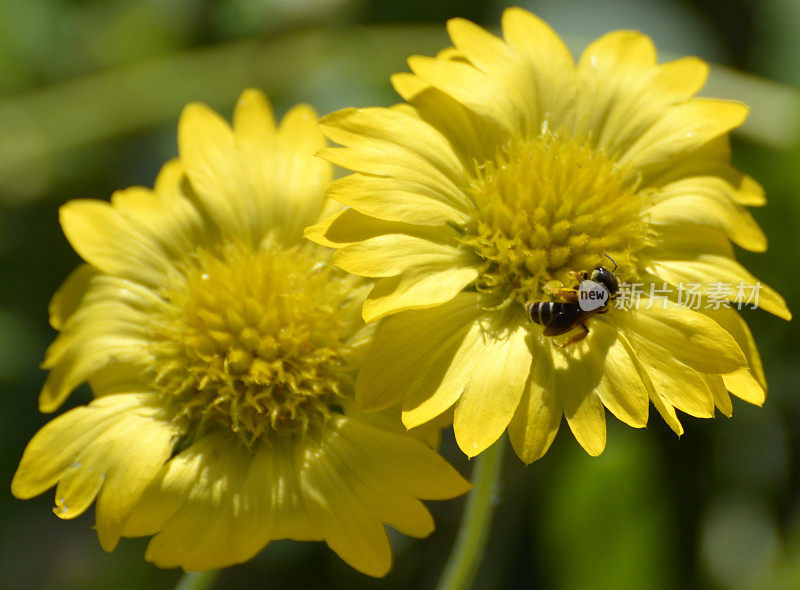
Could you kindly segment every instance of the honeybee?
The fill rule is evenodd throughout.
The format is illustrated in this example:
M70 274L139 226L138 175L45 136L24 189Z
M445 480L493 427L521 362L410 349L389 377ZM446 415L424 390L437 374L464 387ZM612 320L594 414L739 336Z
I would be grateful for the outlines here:
M615 261L606 255L615 266L611 271L600 265L590 273L584 271L572 273L579 281L578 289L562 288L554 289L546 288L556 297L563 301L533 301L525 304L525 309L533 323L544 326L544 335L550 337L566 334L580 325L582 332L558 347L563 347L582 340L590 333L585 320L596 314L607 312L610 301L616 296L619 289L619 280L614 273L618 267Z

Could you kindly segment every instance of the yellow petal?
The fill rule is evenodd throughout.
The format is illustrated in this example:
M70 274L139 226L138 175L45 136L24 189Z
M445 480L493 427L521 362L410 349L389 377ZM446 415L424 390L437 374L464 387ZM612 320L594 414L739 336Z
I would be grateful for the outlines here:
M506 94L503 87L498 85L487 75L468 64L420 56L412 56L408 61L409 66L414 73L432 86L439 89L482 117L504 130L510 133L518 122L516 118L517 114L513 99Z
M304 505L299 489L298 472L303 463L301 459L302 447L292 440L256 445L252 448L254 452L248 459L247 474L233 497L232 510L227 537L232 559L236 562L246 561L261 550L271 539L320 540L321 536Z
M305 450L302 445L296 445L293 440L278 441L274 444L275 450L274 456L276 477L271 492L272 508L274 515L274 530L273 539L287 538L298 540L322 540L322 534L317 523L313 519L311 514L305 505L304 494L299 474L304 467L306 459Z
M519 405L531 368L531 354L526 339L528 335L527 327L518 316L516 321L507 326L492 325L487 322L477 322L467 336L453 361L451 367L461 367L461 371L468 373L467 379L455 374L454 379L464 381L463 392L456 403L453 425L457 444L468 457L476 456L494 443L504 432ZM449 371L444 381L448 381L451 376Z
M639 358L631 343L623 332L618 333L619 342L625 347L636 370L643 384L648 392L648 396L653 405L665 421L678 436L682 435L684 431L673 406L667 402L664 396L656 390L644 364Z
M463 54L467 61L478 70L488 75L491 82L495 87L504 88L512 110L507 115L517 129L522 130L538 129L540 125L539 106L536 91L539 86L545 86L546 82L536 80L535 64L527 63L524 59L520 59L506 43L477 25L464 19L456 18L448 21L447 26L449 34L457 50Z
M432 88L429 84L417 76L407 72L393 74L390 78L390 80L395 91L407 102L412 103L414 97L423 92Z
M55 493L56 499L53 511L60 519L72 519L84 513L95 499L103 484L105 472L110 466L104 460L102 446L90 444L77 457L75 462L61 474ZM109 424L110 429L116 428L120 421Z
M302 439L284 438L246 450L224 433L207 434L171 460L145 492L123 530L127 536L154 534L145 557L161 566L198 570L222 567L248 559L272 539L325 540L333 550L359 571L376 576L385 575L392 559L382 520L412 534L426 535L433 528L429 513L416 498L450 498L467 490L469 486L441 457L411 436L393 433L344 416L331 422L333 429Z
M252 499L244 497L235 498L240 492L239 487L246 477L249 465L249 456L233 440L222 435L208 435L171 459L162 472L160 481L146 490L141 506L137 506L136 511L151 507L158 508L148 516L166 517L162 528L150 541L144 558L161 567L181 567L189 572L228 566L237 561L229 540L237 512Z
M579 60L578 71L580 88L575 122L580 134L589 135L608 153L614 156L627 154L632 156L633 151L653 143L653 139L665 134L665 119L671 119L677 124L692 124L691 116L683 118L686 101L704 84L708 71L707 65L695 58L686 58L657 66L655 48L649 38L636 31L616 31L603 36L588 47ZM682 138L677 129L669 147L677 152L691 147L678 146L678 141L684 138L689 146L689 137ZM647 155L642 157L641 166L652 166L657 162L646 162ZM710 137L698 137L700 145L713 137L713 133ZM665 155L652 153L653 160ZM697 131L689 131L686 135L697 135ZM699 125L703 120L694 120Z
M598 321L592 326L593 338L590 345L606 353L602 368L602 377L597 387L597 393L604 406L616 417L630 426L638 428L646 426L648 420L649 398L647 389L640 376L628 350L617 336L617 327L611 322Z
M692 260L652 260L652 267L656 275L677 287L681 282L685 284L699 284L701 293L707 293L713 284L725 284L730 288L728 300L733 301L737 294L737 288L740 284L745 287L745 297L753 293L754 301L750 303L755 304L755 293L758 293L757 306L787 321L792 317L783 297L771 288L757 279L736 261L728 257L708 254L699 254Z
M465 266L443 265L435 265L410 269L401 275L385 278L378 281L363 306L363 317L366 322L373 322L387 315L409 310L430 308L451 300L468 285L478 277L478 271L475 266Z
M508 46L499 38L477 25L463 18L454 18L447 21L447 31L454 44L456 50L463 54L476 68L484 72L496 75L509 67L514 57Z
M708 77L709 67L707 63L697 57L687 56L659 65L650 81L655 92L668 96L673 102L688 99L698 92L704 85Z
M397 179L419 185L442 196L450 203L464 203L465 186L462 179L454 180L460 169L444 170L430 162L420 155L406 150L384 150L360 144L358 146L342 148L327 148L320 151L319 155L335 165L366 174Z
M454 405L460 398L471 378L471 371L475 350L481 343L479 319L474 319L468 323L459 326L457 330L447 334L447 338L440 349L425 362L424 367L418 374L414 374L414 380L405 393L402 406L402 420L406 428L412 429L420 427L432 420L454 414Z
M34 436L27 446L11 485L12 492L17 498L27 499L40 494L57 483L61 476L73 463L78 455L100 434L106 431L111 423L120 419L120 415L136 406L137 402L135 396L112 397L97 399L89 406L82 406L71 410L49 422Z
M143 491L169 456L175 434L174 428L156 417L157 408L148 404L149 395L111 395L94 401L88 406L74 409L47 424L29 443L12 484L12 491L16 496L25 498L37 495L57 482L55 512L61 518L74 518L86 510L99 492L96 513L98 535L102 546L109 551L115 547L124 523Z
M509 437L516 453L526 464L530 464L543 456L549 448L556 435L560 425L562 414L561 405L555 390L553 362L548 348L534 340L533 362L530 381L526 389L508 428Z
M398 403L406 394L415 402L410 408L417 406L436 391L457 347L480 312L475 294L464 294L456 295L451 302L427 310L403 312L382 322L376 331L374 343L363 363L356 382L356 400L367 409L382 409ZM421 422L427 422L440 412L422 416ZM456 400L450 399L447 408Z
M577 71L579 87L575 115L576 132L581 135L590 135L596 144L612 155L618 155L663 113L664 97L653 92L647 83L655 70L655 48L650 38L636 31L615 31L602 36L585 49L578 62Z
M643 175L642 187L649 186L662 187L674 182L692 178L697 183L709 183L715 191L726 184L734 190L723 188L728 197L739 205L750 206L763 206L766 202L764 190L755 180L735 169L730 163L731 153L728 135L722 135L683 155L665 161L663 166L657 167Z
M359 420L348 418L338 431L348 442L348 448L353 453L352 462L368 470L390 486L422 500L444 500L460 495L468 491L472 486L464 478L437 453L415 438L404 434L393 433L386 430L372 427Z
M261 161L257 166L269 166L274 155L274 139L277 132L273 110L265 95L257 89L247 89L242 92L236 103L233 115L233 131L236 143L241 151L258 157L254 158Z
M108 433L108 445L102 436L94 443L99 450L101 462L108 465L103 473L104 481L98 497L95 511L97 532L101 546L108 552L114 549L122 532L125 522L147 486L153 480L164 463L168 460L178 433L175 427L156 417L154 409L152 415L142 415L131 412ZM90 461L82 455L78 462ZM100 471L96 464L93 470Z
M707 316L687 308L670 305L666 310L654 304L651 309L630 310L629 312L616 314L615 320L638 352L640 349L650 353L650 357L657 358L662 357L666 354L702 373L724 374L736 371L746 365L746 360L741 350L730 334Z
M233 562L243 562L248 560L259 552L274 536L274 525L275 515L271 492L281 481L275 469L275 456L276 450L269 445L257 445L253 447L248 463L246 474L239 485L238 492L233 499L233 508L227 537Z
M730 395L726 388L725 384L722 377L715 375L706 375L705 378L708 387L712 394L716 408L720 410L726 417L731 417L733 409Z
M259 211L266 216L262 221L265 231L270 222L282 233L287 244L296 241L305 226L316 221L325 203L324 190L332 178L332 167L315 156L326 144L313 109L307 105L297 105L288 112L277 130L271 106L261 91L251 89L245 91L238 100L233 119L233 133L238 156L242 161L242 170L249 178L248 182L257 198L265 201ZM236 199L239 195L229 195L229 199Z
M143 493L123 527L122 534L126 537L149 536L159 533L184 504L189 496L202 465L200 459L191 447L182 451L163 466L160 471Z
M298 238L303 228L317 220L326 202L325 191L333 177L333 167L316 154L327 145L319 125L316 113L309 105L300 104L289 110L281 122L277 137L275 169L274 175L263 179L264 183L273 183L277 201L275 206L279 213L284 234L288 243Z
M436 129L419 118L400 109L373 108L365 109L348 108L338 111L323 118L321 125L327 136L335 142L345 146L354 146L365 147L387 160L422 159L451 180L454 184L459 185L462 181L461 175L465 166L454 153L447 139ZM453 203L467 204L463 197Z
M666 162L683 153L691 151L741 125L747 116L748 108L740 103L709 99L692 99L686 102L671 107L652 125L646 131L627 147L619 161L621 165L630 164L645 170L651 167L660 167Z
M736 191L732 194L732 198L739 204L747 206L762 206L766 204L766 199L764 190L762 186L752 178L746 175L738 174L735 179L739 181L736 186Z
M462 161L483 161L493 157L507 139L507 133L492 120L481 117L447 94L431 86L415 75L407 73L392 76L392 83L396 91L416 109L417 116L432 125L446 137Z
M356 460L358 453L354 451L353 444L344 437L328 437L325 452L333 472L337 473L354 493L370 514L404 534L420 538L428 536L434 530L434 522L429 512L419 500L386 483L379 475ZM370 444L371 440L360 442Z
M637 31L619 30L605 34L591 43L581 55L578 67L580 76L601 75L611 73L624 78L641 76L656 65L656 51L652 41L649 37Z
M173 160L163 166L157 177L154 190L136 187L115 192L111 199L112 206L121 216L128 220L135 229L153 243L168 260L181 259L190 253L195 251L198 245L207 243L209 229L195 205L185 196L183 185L185 178L183 168L179 161Z
M707 185L695 183L692 178L666 186L659 195L659 202L647 209L645 213L649 222L656 226L705 225L722 229L728 237L738 245L751 251L762 252L766 250L767 244L766 237L752 216L741 206L731 201L725 193L715 190L707 190Z
M425 186L388 178L379 178L358 174L353 174L335 182L330 188L328 193L329 197L357 210L364 214L386 220L421 225L441 225L449 223L462 224L468 222L468 216L462 208L449 205L446 197Z
M724 232L720 229L687 221L683 224L666 225L660 226L652 225L653 237L653 245L643 251L643 258L661 258L673 260L691 260L697 257L699 253L728 257L732 257L735 255L733 247Z
M446 47L438 52L437 51L436 58L448 61L454 61L458 62L469 63L465 56L458 50L454 47Z
M579 359L573 358L568 361L565 357L554 355L554 377L555 389L560 401L568 424L577 441L590 456L598 456L603 452L606 442L606 433L605 410L602 402L597 394L596 389L602 375L602 356L589 347Z
M54 412L77 386L86 381L103 368L112 363L122 363L141 361L143 356L142 352L148 343L143 339L124 336L118 337L108 335L84 342L79 346L71 347L57 363L44 366L50 370L39 398L39 409L44 413Z
M676 408L692 416L703 418L710 418L714 416L714 397L703 374L676 360L668 357L654 349L646 349L640 345L636 347L655 389L662 399Z
M233 112L233 129L214 112L201 106L187 108L182 115L178 130L181 157L187 165L187 172L200 199L210 209L212 216L219 226L229 231L241 231L256 242L269 225L278 225L281 213L279 203L279 176L282 172L275 140L277 133L272 107L262 92L251 88L241 93Z
M333 264L351 273L367 277L387 277L396 275L414 267L444 267L460 265L463 257L461 248L452 239L452 243L439 243L409 235L397 234L389 234L371 238L338 250L333 257Z
M764 205L766 201L763 188L751 178L736 172L727 164L723 162L707 162L705 168L700 167L697 175L685 175L669 179L669 181L659 186L660 190L653 197L659 200L663 198L665 192L672 192L676 187L680 193L687 194L693 193L702 195L723 196L738 205L747 206L759 206Z
M756 405L762 406L766 398L766 391L759 382L748 370L741 370L734 373L726 375L722 375L722 379L726 387L730 392L746 402Z
M65 321L78 307L87 289L91 278L97 274L97 270L90 265L82 264L72 271L53 296L48 307L48 312L51 326L57 330L62 330Z
M449 409L433 419L417 427L407 430L408 433L424 443L428 447L436 451L440 449L442 438L442 430L447 428L452 425L454 410L452 406Z
M268 201L254 191L247 181L248 173L235 143L233 132L225 120L205 105L194 103L185 107L180 118L178 130L178 141L180 157L190 181L200 201L216 224L224 230L248 237L256 242L260 239L262 230L272 217Z
M408 224L382 220L371 217L352 209L347 208L334 213L315 224L306 228L304 232L305 237L314 242L327 247L337 248L388 233L403 233L416 236L421 228Z
M82 305L68 320L59 336L48 348L42 368L51 369L39 398L40 409L44 412L51 412L57 409L74 388L108 365L135 362L147 363L150 359L147 346L149 339L148 327L144 310L148 309L147 301L156 295L148 289L135 283L108 276L98 276L94 279L92 291L84 297Z
M749 328L744 320L738 312L732 309L721 308L717 310L707 309L702 311L715 321L733 337L747 358L748 364L750 371L760 384L762 389L766 392L767 385L762 363L755 341Z
M294 443L280 440L268 445L255 445L250 456L237 452L237 445L224 436L212 436L202 439L178 455L163 469L159 479L148 488L124 528L124 536L138 536L158 534L148 548L147 558L158 563L180 565L186 569L206 569L246 561L266 545L270 539L321 540L321 535L311 521L298 490L296 465Z
M202 104L190 104L184 109L179 123L178 138L180 156L191 184L205 210L224 233L230 232L250 239L256 245L270 229L277 229L288 244L296 241L302 228L317 219L325 204L324 189L333 174L330 166L315 155L325 145L314 111L306 105L298 105L288 113L276 132L270 108L264 96L259 91L247 90L235 107L234 130L216 113Z
M61 225L70 243L82 258L104 272L133 279L144 284L157 285L162 283L169 267L169 261L159 247L150 239L134 228L132 224L116 211L110 204L94 200L75 200L63 205L59 212Z
M651 398L652 403L664 420L679 437L684 433L684 429L677 416L674 407L670 404L659 394Z
M304 492L306 505L312 517L318 524L328 546L347 563L362 573L376 577L382 577L387 573L391 565L391 550L384 526L378 519L370 514L356 495L342 480L340 475L330 463L326 451L309 455L306 465L300 475L300 479Z
M92 392L96 398L114 394L121 394L136 393L141 390L141 367L133 363L110 363L93 374L88 380L89 385Z
M528 75L520 80L531 88L535 94L534 102L538 117L533 123L547 121L554 128L559 127L566 114L574 105L576 86L575 65L571 54L559 37L548 24L533 14L520 8L515 7L504 10L501 21L504 38L509 47L516 53ZM539 131L538 126L532 131Z

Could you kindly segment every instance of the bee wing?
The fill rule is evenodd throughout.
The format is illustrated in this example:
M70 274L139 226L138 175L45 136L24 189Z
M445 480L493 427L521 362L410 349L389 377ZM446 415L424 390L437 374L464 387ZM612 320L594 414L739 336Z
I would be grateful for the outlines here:
M568 333L584 322L590 317L602 311L598 310L586 311L578 310L573 314L566 311L554 316L543 332L544 336L557 336Z
M568 332L574 328L574 324L570 324L564 325L554 325L552 324L546 327L543 332L544 335L550 337L561 335Z

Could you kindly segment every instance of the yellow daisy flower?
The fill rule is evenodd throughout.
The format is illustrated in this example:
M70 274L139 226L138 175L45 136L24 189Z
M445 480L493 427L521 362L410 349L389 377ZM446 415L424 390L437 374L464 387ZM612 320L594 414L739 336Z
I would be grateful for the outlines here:
M75 387L88 380L96 398L87 406L74 409L46 424L29 443L11 486L15 496L28 499L57 484L55 514L72 519L96 501L96 527L102 548L112 551L121 536L152 536L145 557L159 566L199 570L222 567L249 559L272 539L322 540L355 569L375 577L387 573L392 556L384 524L418 538L433 531L432 517L419 499L446 499L465 492L469 484L435 452L403 430L398 413L363 415L352 401L354 375L370 336L359 316L365 282L330 267L328 251L302 239L302 228L320 219L332 166L313 155L326 144L310 106L292 108L277 129L269 104L259 91L244 92L235 108L233 128L209 108L196 103L185 108L179 124L180 159L164 166L153 189L133 188L115 193L110 204L92 200L72 201L61 209L61 223L69 241L87 263L76 270L56 294L50 307L52 325L61 333L48 350L44 365L50 372L39 401L43 412L55 411Z
M614 31L591 44L576 63L548 24L516 7L502 14L502 40L464 19L451 20L447 27L454 46L433 58L416 56L408 60L412 73L394 75L393 85L406 102L391 108L346 109L323 118L323 131L341 146L325 150L327 160L357 172L334 183L328 194L349 208L306 230L312 240L338 248L333 263L356 275L379 278L362 309L368 323L385 317L356 384L356 399L368 408L385 408L402 400L404 425L415 427L452 408L456 441L468 456L478 455L507 430L517 454L527 463L541 457L554 439L563 414L579 443L593 456L602 453L606 442L605 409L634 428L646 425L650 401L678 435L683 431L674 409L702 418L732 411L728 392L757 405L764 401L766 384L751 333L728 300L741 300L735 285L755 285L756 279L734 259L731 241L748 250L765 251L766 239L745 207L764 204L762 187L730 166L728 133L743 122L748 109L740 103L692 97L706 81L708 65L692 56L658 65L652 40L638 32ZM606 301L605 313L579 317L574 299L582 271L592 273L604 265L620 282L640 283L641 305L620 309ZM759 306L785 319L791 317L781 296L761 284ZM696 285L700 309L680 303L678 288ZM548 321L574 319L577 332L558 337ZM717 283L731 285L721 302ZM581 341L581 318L589 333Z

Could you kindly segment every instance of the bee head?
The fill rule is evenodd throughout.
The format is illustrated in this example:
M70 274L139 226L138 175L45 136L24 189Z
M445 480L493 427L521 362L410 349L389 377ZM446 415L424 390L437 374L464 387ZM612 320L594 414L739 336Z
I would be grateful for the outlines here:
M619 281L612 271L611 271L601 266L592 271L590 279L604 286L608 291L610 295L614 295L619 289Z

